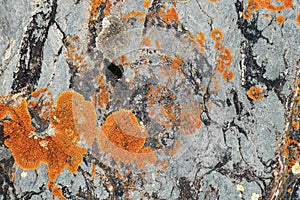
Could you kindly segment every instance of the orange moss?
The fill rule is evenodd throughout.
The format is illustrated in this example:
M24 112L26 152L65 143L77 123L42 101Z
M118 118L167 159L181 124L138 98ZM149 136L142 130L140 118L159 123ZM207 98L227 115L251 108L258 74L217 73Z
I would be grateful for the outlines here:
M254 87L256 86L251 86L247 93L248 97L253 100L258 101L262 100L263 98L263 93L261 89L262 88Z
M98 132L96 125L96 115L95 108L92 102L88 101L85 101L84 97L78 93L74 91L63 91L57 99L56 104L56 108L51 114L51 121L56 130L63 132L67 132L74 131L79 136L83 136L88 145L91 145L96 137Z
M151 37L149 36L144 36L143 38L142 45L146 46L150 46L152 42Z
M300 11L298 11L298 13L296 17L296 21L299 26L300 26Z
M179 19L176 11L174 8L170 8L170 9L163 13L162 16L162 20L168 24L172 24L174 22L179 23Z
M220 29L215 29L210 32L210 36L212 39L213 40L216 42L218 42L218 43L222 41L224 37L224 35Z
M35 129L31 124L31 117L28 110L28 105L25 99L22 99L20 103L16 106L10 106L0 103L0 119L3 120L4 134L7 139L5 140L5 144L11 151L15 161L23 170L31 170L39 168L41 163L44 163L48 165L47 169L49 180L48 185L54 195L62 199L66 199L62 194L62 192L54 183L56 179L63 171L66 167L71 173L76 173L78 167L82 161L82 155L86 153L86 149L78 146L79 135L75 131L69 130L64 131L56 129L55 131L55 135L43 137L39 137L38 133L34 133ZM8 113L10 119L4 120Z
M151 2L151 0L144 0L144 6L143 4L144 8L148 8L150 6Z
M98 137L98 142L100 147L103 152L111 154L115 161L123 162L127 163L131 163L136 160L139 168L144 169L144 162L152 163L156 162L156 156L154 151L150 148L146 148L142 149L145 143L148 132L139 124L137 119L135 115L130 111L121 109L121 110L114 112L107 117L105 124L101 127L100 137Z
M225 82L227 82L231 81L234 77L234 73L233 72L229 70L225 70L223 73L222 77Z
M279 24L283 24L285 20L285 17L282 15L280 15L276 17L276 22Z

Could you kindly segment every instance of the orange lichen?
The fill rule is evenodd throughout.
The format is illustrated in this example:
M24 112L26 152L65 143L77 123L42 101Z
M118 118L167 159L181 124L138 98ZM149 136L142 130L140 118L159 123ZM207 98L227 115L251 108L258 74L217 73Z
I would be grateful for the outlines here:
M170 125L179 124L179 120L176 114L177 112L175 111L179 111L180 107L179 105L164 103L162 108L160 110L162 115L166 117L167 119L166 123L167 125L170 124Z
M291 139L288 135L285 139L285 143L283 151L285 157L287 162L286 166L286 170L287 172L291 172L291 169L294 164L298 161L299 157L300 148L299 143L295 140Z
M107 87L105 86L105 82L104 77L100 76L102 77L98 77L97 83L99 87L98 88L100 92L98 94L95 100L96 100L96 103L101 107L99 108L105 109L107 106L109 102L110 98L109 87Z
M187 104L181 104L180 121L180 133L184 135L190 135L195 134L197 130L201 127L202 123L200 119L201 111L198 107L196 103L194 101Z
M182 60L180 56L176 55L178 56L176 56L173 58L172 59L172 65L171 63L172 69L177 70L179 69L181 64L182 64Z
M151 148L146 148L142 149L145 143L148 132L139 123L135 115L131 111L122 109L115 112L108 116L105 123L101 128L100 136L98 138L98 142L100 147L103 152L107 153L111 153L115 161L118 161L126 163L131 163L136 159L138 167L143 169L146 162L151 163L156 162L156 158L155 153Z
M294 0L277 0L275 1L281 4L279 5L275 5L271 4L274 2L271 0L252 0L255 2L262 8L264 8L270 10L274 12L283 10L287 8L292 8L292 1Z
M180 140L176 139L175 140L175 144L173 148L169 150L169 154L172 156L176 155L177 154L180 147L182 146L182 142Z
M194 35L190 34L187 35L187 37L191 39L192 41L193 39L194 44L194 48L198 46L199 46L200 52L204 52L205 51L204 47L206 38L205 37L204 33L203 32L199 32L199 33Z
M211 92L213 93L217 92L220 88L221 84L220 86L220 82L219 79L215 76L213 76L212 79L211 79L214 86Z
M93 179L96 173L96 163L93 163L92 165L91 174L91 175Z
M54 101L51 95L51 92L47 92L48 90L48 88L42 88L33 92L32 91L31 98L28 103L28 106L35 111L35 114L39 116L41 119L46 120L48 119L51 112L52 112Z
M144 8L148 8L150 6L151 2L151 0L144 0L144 6L143 4Z
M66 46L66 52L64 52L64 55L67 62L69 64L81 71L86 71L89 65L88 63L84 61L84 59L83 54L84 56L84 51L79 51L81 47L80 44L79 37L77 36L72 36L70 40L70 38L66 38L65 40Z
M280 15L276 17L276 22L279 24L283 24L285 20L285 17L282 15Z
M248 0L247 6L243 12L243 16L246 20L250 20L252 17L252 13L260 8L264 8L271 11L276 12L283 10L287 8L292 8L292 0L276 0L276 2L280 5L275 5L271 4L274 2L271 0Z
M111 142L118 147L127 151L132 152L138 152L143 146L145 142L145 138L147 134L146 130L141 126L139 124L137 120L137 119L133 113L127 110L120 110L118 111L113 113L107 117L106 122L102 127L101 130L106 136L110 142Z
M296 21L299 26L300 26L300 11L298 11L298 13L296 17Z
M269 18L270 16L271 15L267 13L265 14L264 15L265 18Z
M299 121L292 121L292 126L297 130L299 130Z
M216 60L216 69L219 73L223 73L225 70L225 62L224 64L223 60L218 60L220 59Z
M51 114L51 121L56 130L63 132L68 132L73 131L80 136L83 136L88 145L91 145L96 137L98 132L96 125L96 114L95 109L92 102L85 100L83 96L76 92L72 91L63 91L57 99L56 104L56 108Z
M109 0L90 0L90 7L91 5L90 12L90 21L94 19L99 15L100 15L100 12L97 10L100 8L101 4L105 4L104 13L106 15L108 15L110 13L110 9L112 5Z
M127 22L128 20L132 18L135 19L140 18L140 21L143 22L145 21L146 13L138 11L132 11L128 13L123 17L123 22Z
M215 29L210 32L210 36L214 41L218 43L222 41L224 37L224 35L220 29Z
M222 77L225 82L229 82L230 81L234 78L234 73L232 71L228 70L224 70Z
M44 92L48 91L48 88L41 88L31 93L31 96L35 98L36 97L40 94Z
M108 92L108 89L106 88L102 88L99 94L98 95L98 105L103 109L107 107L105 106L107 106L109 102L110 96Z
M263 98L263 93L261 89L261 88L253 86L251 86L247 93L248 97L253 100L258 101L262 100Z
M220 59L224 62L225 66L230 66L232 63L232 56L231 52L228 48L224 48L226 49L222 50L220 55L219 56Z
M56 179L63 171L66 167L71 173L76 173L78 167L82 161L82 155L86 153L86 149L78 146L79 136L74 130L62 130L56 129L54 135L42 137L35 133L35 129L31 124L31 117L28 110L28 105L26 99L21 99L21 102L15 106L7 106L0 101L0 119L3 120L4 134L7 139L5 140L5 144L11 151L15 161L22 169L31 170L39 168L41 163L44 163L48 165L47 169L49 180L48 185L54 195L62 199L66 199L62 194L62 192L54 183ZM5 119L8 114L9 114L9 118ZM57 102L57 106L59 106L59 102Z
M215 43L214 45L214 49L216 49L218 54L218 60L217 58L215 62L216 64L216 71L222 75L223 80L227 82L232 80L234 76L234 73L226 68L230 66L232 63L232 55L230 49L224 47L221 42L223 40L224 36L224 35L220 29L215 29L211 31L210 36L212 38Z
M149 36L144 36L143 38L142 45L145 46L150 46L152 42L151 37Z
M162 20L168 24L170 24L175 23L173 22L179 23L179 19L176 11L174 8L170 8L170 9L163 13L162 16Z
M137 155L136 156L137 166L144 170L146 170L145 166L145 162L146 163L156 164L157 160L156 153L153 149L149 147L144 147L146 148L141 149Z
M52 194L57 197L61 199L62 200L68 200L63 196L62 191L62 190L56 186L53 182L48 182L47 185L52 191Z

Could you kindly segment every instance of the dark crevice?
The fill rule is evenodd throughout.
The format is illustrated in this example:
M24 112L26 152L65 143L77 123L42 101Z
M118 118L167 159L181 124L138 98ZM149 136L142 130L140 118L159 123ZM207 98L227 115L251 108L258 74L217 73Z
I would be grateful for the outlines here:
M12 92L13 94L18 93L24 91L26 97L33 91L34 91L40 77L43 58L43 50L46 39L47 39L49 30L52 24L54 23L57 10L57 0L53 0L52 4L48 2L43 7L49 7L49 9L44 9L38 12L32 16L32 19L27 27L21 43L20 52L20 59L18 64L17 69L13 76ZM39 24L40 19L44 20Z

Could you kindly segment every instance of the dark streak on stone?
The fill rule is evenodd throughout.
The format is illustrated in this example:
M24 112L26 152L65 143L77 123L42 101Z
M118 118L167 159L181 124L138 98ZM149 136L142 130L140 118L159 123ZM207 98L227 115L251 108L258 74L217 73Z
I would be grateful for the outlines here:
M196 193L194 189L191 187L192 183L185 177L180 177L178 181L177 187L178 187L180 192L178 200L179 199L198 199L195 196Z
M257 41L261 38L266 40L268 44L273 44L271 43L270 43L269 39L262 35L263 30L259 30L257 27L258 15L253 15L253 19L252 17L251 21L245 20L241 14L243 11L244 10L243 3L238 0L237 1L235 4L237 14L238 18L237 23L238 27L245 38L253 44L257 43Z
M18 93L25 90L25 96L27 96L33 91L34 91L40 77L42 63L43 57L43 48L48 35L49 30L51 26L54 22L57 8L57 0L53 0L52 4L49 2L45 3L45 7L49 7L49 10L45 11L47 9L42 9L32 16L32 19L27 27L21 43L20 52L20 58L19 62L17 66L17 70L13 76L14 78L12 86L12 94Z
M3 125L0 124L0 146L3 146L5 137L4 136L4 129Z
M32 199L33 196L38 195L44 192L46 189L45 185L43 183L43 185L39 187L39 191L38 192L34 191L28 191L24 192L24 193L21 197L22 200L28 200Z
M125 194L125 189L124 185L128 184L127 182L132 180L123 179L119 179L117 175L118 171L104 164L91 154L87 153L83 158L85 163L89 165L90 163L94 163L104 171L105 175L108 180L104 182L103 181L103 185L106 189L109 194L108 200L109 199L118 199L123 196L124 192ZM83 175L86 182L87 190L84 190L80 189L79 193L76 195L85 199L92 199L90 200L98 199L93 191L96 189L94 185L93 180L88 177L92 176L90 174L79 167L79 170ZM107 188L112 185L113 191L110 192Z
M241 44L241 48L242 48L241 52L245 55L244 65L246 66L245 69L240 69L243 71L245 79L245 83L241 85L247 90L252 86L256 84L261 83L266 86L268 91L273 90L283 105L284 105L286 101L286 97L280 92L283 90L283 87L287 80L282 72L276 79L272 80L265 78L264 75L266 72L265 65L263 62L262 66L259 66L256 60L256 56L253 55L252 45L251 42L247 41L243 41ZM242 65L242 63L239 64Z
M240 116L240 115L243 109L243 104L240 100L239 102L238 95L238 94L236 90L232 89L230 93L233 94L233 101L236 113L239 118Z
M10 158L5 158L0 160L0 194L2 195L3 199L4 200L11 200L11 194L13 195L15 199L19 199L17 197L16 190L14 184L9 175L10 174L12 173L12 169L14 162L14 160L12 156L8 157Z
M34 130L38 133L44 132L48 127L50 123L48 120L45 120L40 117L37 111L29 107L28 109L31 116L32 121L32 125L34 126L36 130Z
M210 184L207 190L206 189L204 200L219 200L219 195L220 197L219 190L220 189L215 188L211 185Z
M147 93L148 93L150 88L150 84L146 84L142 86L137 88L133 91L128 104L129 104L129 109L135 114L139 121L143 121L143 123L151 122L147 112L146 111L147 103L148 99L146 97ZM146 80L145 82L147 82Z
M105 16L104 11L107 5L106 4L102 2L97 9L97 12L99 12L99 16L94 20L90 20L88 24L89 33L90 33L89 37L88 46L88 52L93 53L96 46L96 39L98 35L97 33L97 29L100 28L101 30L102 26L102 22Z

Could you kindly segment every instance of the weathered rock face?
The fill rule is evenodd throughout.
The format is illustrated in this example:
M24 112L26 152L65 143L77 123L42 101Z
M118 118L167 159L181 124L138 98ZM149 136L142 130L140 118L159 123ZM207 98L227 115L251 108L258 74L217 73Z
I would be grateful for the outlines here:
M193 0L189 1L133 0L128 1L102 0L25 0L21 2L2 1L0 5L0 80L2 85L0 92L0 199L203 199L207 200L218 199L299 199L299 141L300 67L300 7L299 2L290 0L270 1L253 0L243 1L207 1Z

